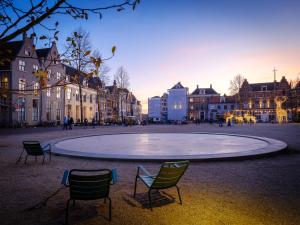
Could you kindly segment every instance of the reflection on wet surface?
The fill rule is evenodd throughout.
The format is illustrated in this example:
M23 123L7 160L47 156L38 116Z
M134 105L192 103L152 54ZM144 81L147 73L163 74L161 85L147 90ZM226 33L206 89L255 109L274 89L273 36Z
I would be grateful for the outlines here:
M228 153L243 152L264 148L269 144L266 141L253 138L236 136L209 134L197 134L175 133L149 133L147 134L130 134L108 135L84 137L65 140L57 143L56 146L61 149L76 151L81 152L92 153L138 155L203 155Z

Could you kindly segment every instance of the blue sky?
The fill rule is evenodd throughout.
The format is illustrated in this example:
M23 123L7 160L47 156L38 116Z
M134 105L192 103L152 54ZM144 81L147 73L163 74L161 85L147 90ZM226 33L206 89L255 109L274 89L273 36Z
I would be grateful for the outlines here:
M63 40L75 29L81 26L90 33L93 47L100 50L104 56L109 55L112 45L117 45L116 56L107 63L112 69L110 76L113 80L113 74L120 65L125 67L130 77L130 88L143 103L146 110L147 98L156 95L161 95L169 88L179 81L193 91L197 84L201 87L207 87L211 84L221 94L228 93L229 81L237 74L241 74L247 78L249 82L271 81L273 77L272 71L274 66L278 69L277 80L284 74L289 81L300 75L300 1L279 0L254 0L250 1L232 0L220 1L214 0L208 1L176 0L142 0L140 4L135 11L128 9L121 12L111 11L104 12L102 21L92 16L88 21L79 20L63 17L60 21L60 40L59 47L63 50ZM100 1L94 0L81 2L86 7L91 7ZM111 2L106 0L101 2Z

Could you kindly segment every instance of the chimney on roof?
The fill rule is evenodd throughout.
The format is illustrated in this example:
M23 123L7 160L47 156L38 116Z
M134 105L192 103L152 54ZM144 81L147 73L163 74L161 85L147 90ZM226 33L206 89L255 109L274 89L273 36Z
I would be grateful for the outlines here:
M212 89L212 84L210 84L210 89Z
M196 87L197 87L198 90L199 86L198 83Z
M28 33L24 32L22 34L22 38L24 41L27 37L27 34Z

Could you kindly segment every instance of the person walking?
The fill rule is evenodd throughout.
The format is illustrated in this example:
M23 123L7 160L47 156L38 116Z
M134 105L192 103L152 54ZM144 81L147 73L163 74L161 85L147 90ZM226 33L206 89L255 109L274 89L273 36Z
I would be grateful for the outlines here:
M88 125L88 121L86 117L84 120L84 126L86 129Z
M92 125L94 129L95 127L95 125L96 121L94 117L92 120Z
M63 122L63 130L67 130L68 128L68 124L69 120L67 116L65 114Z
M71 117L70 116L69 123L69 130L72 130L74 122L73 118Z

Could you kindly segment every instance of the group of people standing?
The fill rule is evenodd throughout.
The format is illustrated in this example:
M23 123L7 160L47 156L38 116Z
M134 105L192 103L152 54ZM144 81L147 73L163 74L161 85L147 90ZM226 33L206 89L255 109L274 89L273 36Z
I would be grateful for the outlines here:
M63 125L63 130L72 130L74 122L73 118L69 116L65 116L64 118Z

